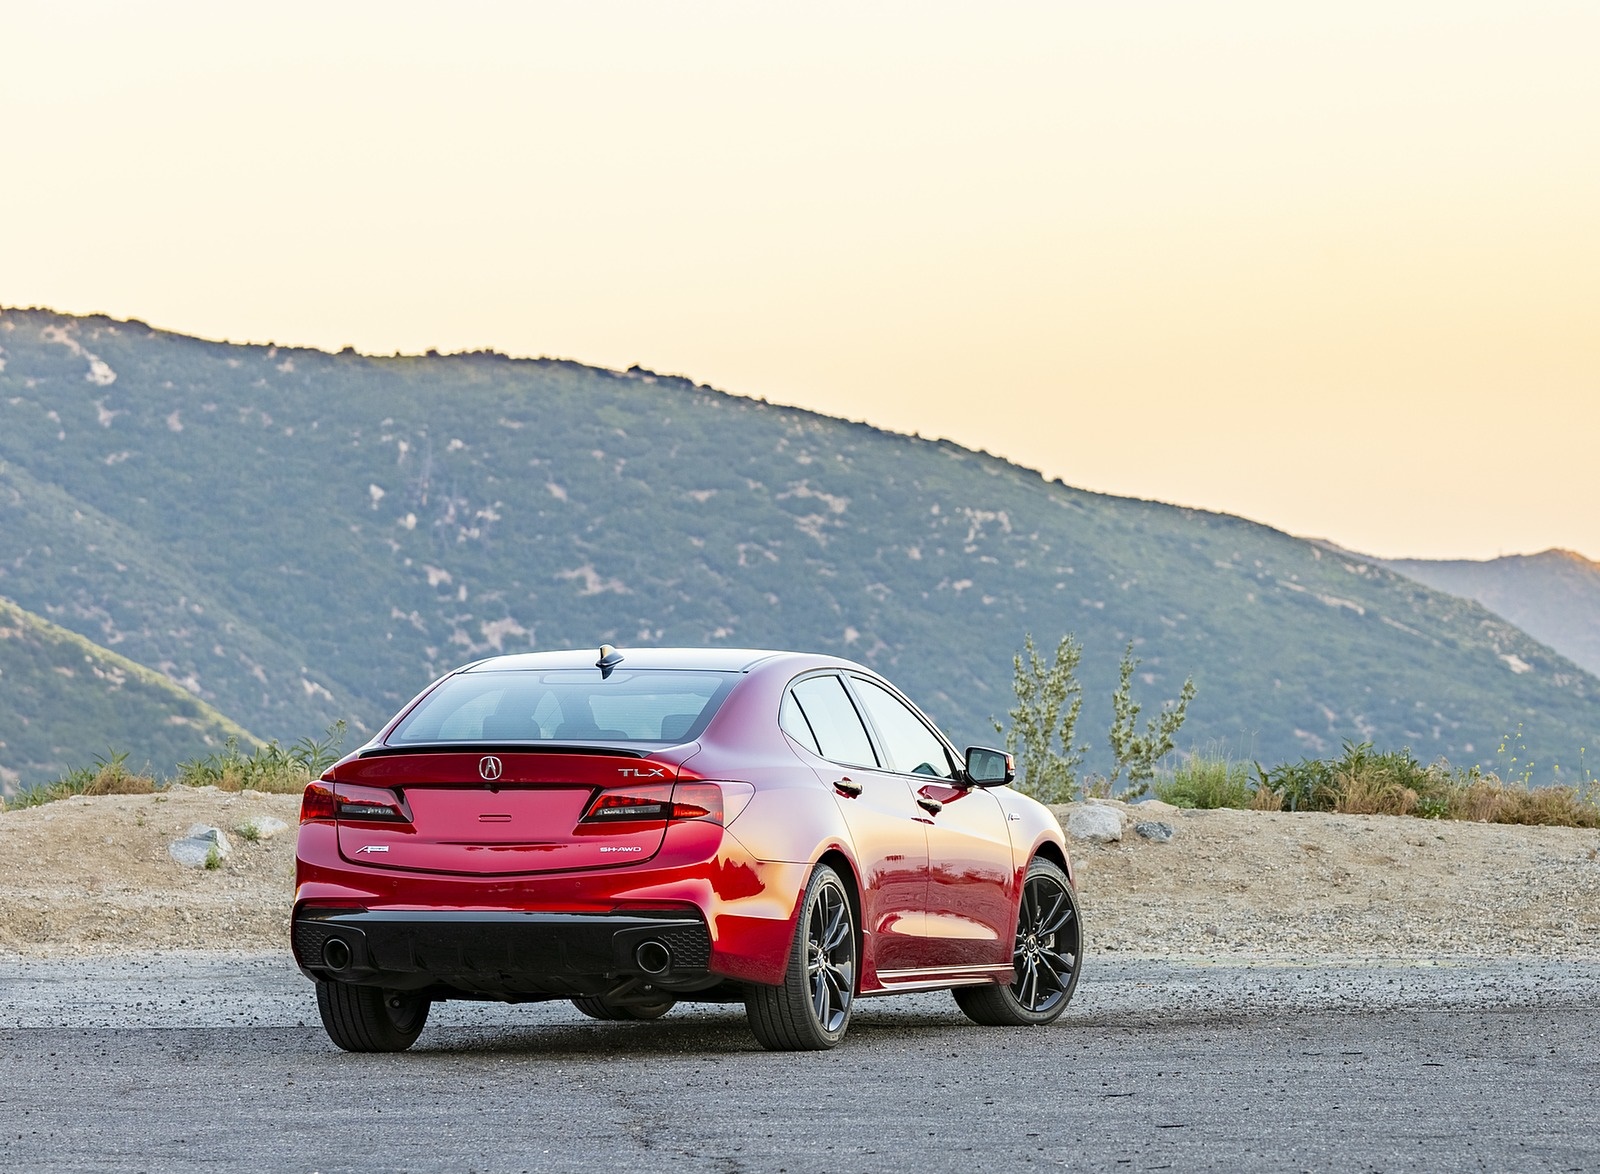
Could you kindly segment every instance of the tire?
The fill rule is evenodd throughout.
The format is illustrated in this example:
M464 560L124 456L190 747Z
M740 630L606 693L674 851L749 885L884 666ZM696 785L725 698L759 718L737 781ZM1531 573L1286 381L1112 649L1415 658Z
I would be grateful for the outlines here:
M836 1046L845 1035L853 1007L857 981L857 937L850 897L838 874L830 866L818 864L813 873L804 897L782 984L749 988L746 997L746 1012L753 1033L764 1048L776 1051L824 1050Z
M373 987L334 982L316 981L318 1008L328 1037L339 1047L349 1052L400 1052L410 1047L420 1034L427 1020L431 1001L415 995Z
M975 1022L987 1026L1038 1026L1052 1023L1063 1013L1075 990L1081 968L1082 925L1076 895L1065 872L1053 862L1040 856L1031 862L1024 881L1014 953L1015 981L1008 986L996 985L957 988L952 992L962 1011Z
M601 1021L644 1021L658 1019L667 1013L676 1003L676 999L669 995L656 995L648 1001L621 1003L615 1002L605 996L578 997L571 1000L574 1007L587 1016Z

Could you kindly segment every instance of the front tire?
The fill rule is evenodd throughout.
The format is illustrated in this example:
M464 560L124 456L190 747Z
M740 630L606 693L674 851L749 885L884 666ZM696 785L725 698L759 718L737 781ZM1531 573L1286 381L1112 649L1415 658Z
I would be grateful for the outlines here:
M746 1010L751 1029L764 1049L781 1051L822 1050L836 1046L845 1035L853 1007L857 978L857 940L851 900L838 874L830 866L818 864L808 884L782 985L752 987L746 995Z
M1039 1026L1053 1022L1063 1013L1075 990L1080 971L1082 930L1076 895L1065 872L1052 861L1039 856L1031 862L1024 881L1014 952L1015 981L1008 986L995 985L957 988L952 992L962 1011L972 1020L985 1026Z
M432 1001L415 995L373 987L318 980L316 984L318 1007L325 1030L334 1044L349 1052L399 1052L408 1049L416 1040L426 1023Z

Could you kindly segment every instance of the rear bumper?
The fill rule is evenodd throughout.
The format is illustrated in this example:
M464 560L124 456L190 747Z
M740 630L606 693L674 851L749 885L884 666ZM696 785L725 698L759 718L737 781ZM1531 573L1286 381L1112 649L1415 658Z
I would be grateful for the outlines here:
M706 923L697 917L671 913L651 914L499 911L331 909L312 906L296 909L292 926L293 952L302 971L313 979L413 990L438 988L469 997L512 998L569 997L606 993L631 978L665 991L701 989L715 981L710 972L711 942Z

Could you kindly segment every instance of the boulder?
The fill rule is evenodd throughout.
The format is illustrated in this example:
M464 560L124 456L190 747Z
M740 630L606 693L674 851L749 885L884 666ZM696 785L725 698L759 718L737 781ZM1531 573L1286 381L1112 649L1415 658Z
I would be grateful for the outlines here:
M1181 809L1173 805L1154 798L1140 800L1131 806L1131 813L1135 816L1142 819L1163 819L1179 816Z
M198 824L191 827L185 837L172 842L169 846L169 855L182 866L193 868L205 868L214 853L218 860L232 854L232 845L222 830L212 826Z
M1139 821L1134 824L1134 831L1141 837L1156 843L1167 843L1173 838L1174 829L1169 823L1153 821Z
M1121 841L1123 831L1121 815L1117 809L1104 805L1091 805L1070 810L1067 818L1066 831L1075 838L1097 843Z

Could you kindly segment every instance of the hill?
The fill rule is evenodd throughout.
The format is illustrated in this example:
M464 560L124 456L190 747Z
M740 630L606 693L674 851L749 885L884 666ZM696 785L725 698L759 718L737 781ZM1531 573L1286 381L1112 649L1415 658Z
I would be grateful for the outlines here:
M0 776L0 795L10 795L16 788L52 780L70 768L87 765L90 754L127 750L130 767L137 768L148 762L165 771L178 761L205 755L233 735L246 745L253 740L247 732L160 674L0 599Z
M1592 673L1600 675L1600 565L1572 551L1553 549L1538 554L1510 556L1484 561L1388 560L1388 566L1431 587L1477 601Z
M1596 732L1600 682L1479 605L1434 591L1385 568L1235 517L1083 492L982 453L718 392L679 378L485 354L385 358L203 341L112 320L8 309L0 322L0 592L165 674L265 736L292 739L342 716L368 730L441 670L488 653L538 647L683 643L812 648L854 656L896 678L961 740L994 740L987 719L1010 704L1011 656L1027 630L1049 645L1065 629L1084 639L1088 768L1102 767L1118 652L1131 639L1144 659L1137 683L1147 703L1173 696L1190 673L1201 689L1184 736L1279 760L1365 738L1459 761L1492 760L1501 736L1519 724L1540 761L1571 760Z

